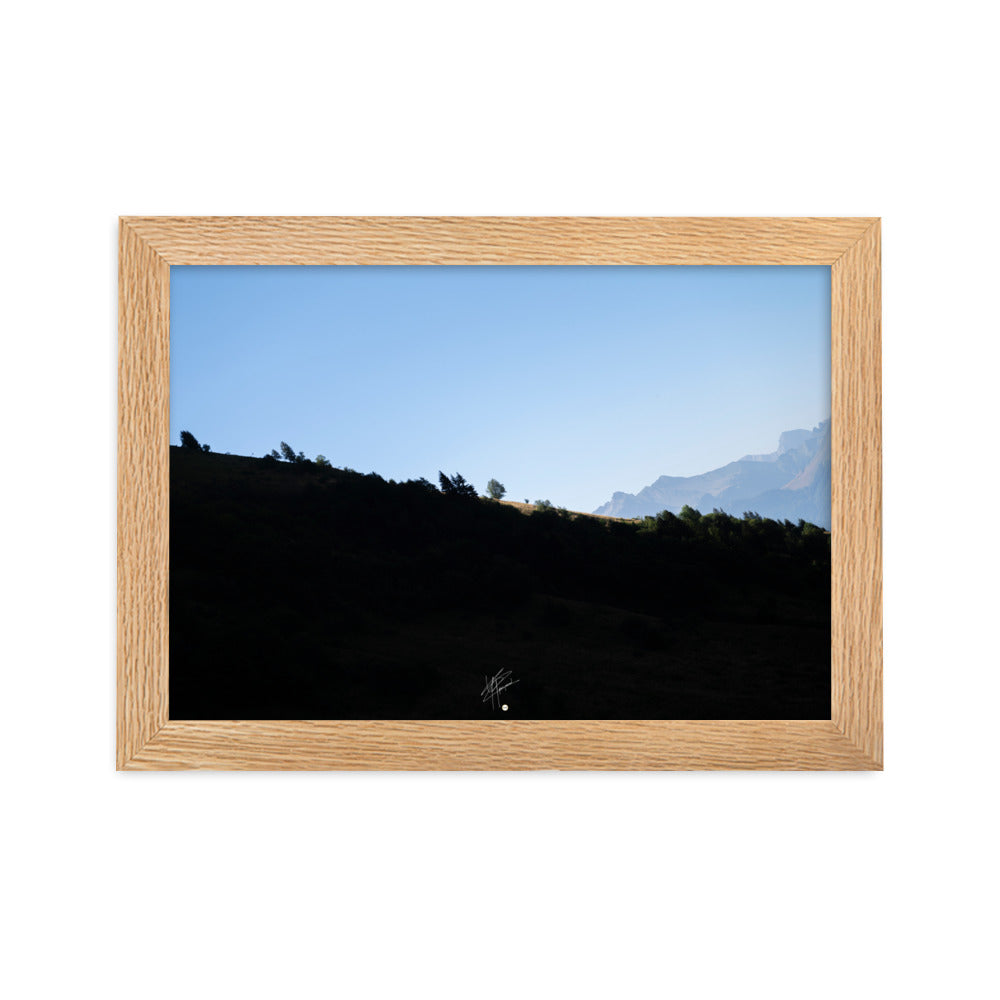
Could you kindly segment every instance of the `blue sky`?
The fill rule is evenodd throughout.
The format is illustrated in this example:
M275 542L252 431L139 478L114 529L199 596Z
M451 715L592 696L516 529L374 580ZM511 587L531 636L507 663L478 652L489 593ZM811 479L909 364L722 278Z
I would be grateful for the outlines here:
M747 454L772 451L782 430L813 426L830 415L830 272L828 267L483 266L213 267L173 266L171 270L171 444L187 429L216 451L261 456L285 441L311 458L322 452L334 464L399 480L459 471L482 492L492 476L506 484L509 499L548 499L558 505L589 512L617 491L635 492L662 475L697 475Z

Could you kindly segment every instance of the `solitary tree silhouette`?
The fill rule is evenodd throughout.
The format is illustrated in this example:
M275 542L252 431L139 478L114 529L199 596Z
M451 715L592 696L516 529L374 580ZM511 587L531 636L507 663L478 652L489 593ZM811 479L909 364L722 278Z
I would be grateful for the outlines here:
M188 450L201 451L202 447L192 433L186 430L181 430L180 435L181 447Z
M491 499L498 500L502 499L506 492L504 485L494 478L487 483L486 490L487 494Z

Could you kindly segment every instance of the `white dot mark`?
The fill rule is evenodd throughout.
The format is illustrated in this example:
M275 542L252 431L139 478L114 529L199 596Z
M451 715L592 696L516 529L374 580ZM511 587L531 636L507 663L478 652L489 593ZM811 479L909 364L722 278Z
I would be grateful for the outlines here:
M501 706L503 711L508 711L508 705L506 704L504 704Z

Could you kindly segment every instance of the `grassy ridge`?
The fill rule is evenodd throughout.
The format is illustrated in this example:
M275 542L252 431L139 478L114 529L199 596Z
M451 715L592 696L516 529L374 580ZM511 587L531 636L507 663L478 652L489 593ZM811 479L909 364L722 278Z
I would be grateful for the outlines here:
M513 716L542 718L829 718L829 536L810 526L709 515L622 522L538 510L528 517L511 504L444 495L422 483L397 484L341 470L171 449L171 717L179 718L473 718L494 713L478 696L484 677L509 668L519 683L508 695Z

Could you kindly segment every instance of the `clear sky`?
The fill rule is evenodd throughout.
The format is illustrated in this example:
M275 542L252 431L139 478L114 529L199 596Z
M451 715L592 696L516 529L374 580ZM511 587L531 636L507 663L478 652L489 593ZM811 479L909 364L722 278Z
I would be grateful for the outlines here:
M813 426L830 415L830 271L828 267L499 266L175 267L171 268L171 444L187 429L215 451L261 456L285 441L311 458L322 452L333 464L398 480L459 472L482 492L492 476L506 485L509 499L544 499L575 510L592 511L617 491L636 492L662 475L694 475L748 454L773 451L782 430Z

